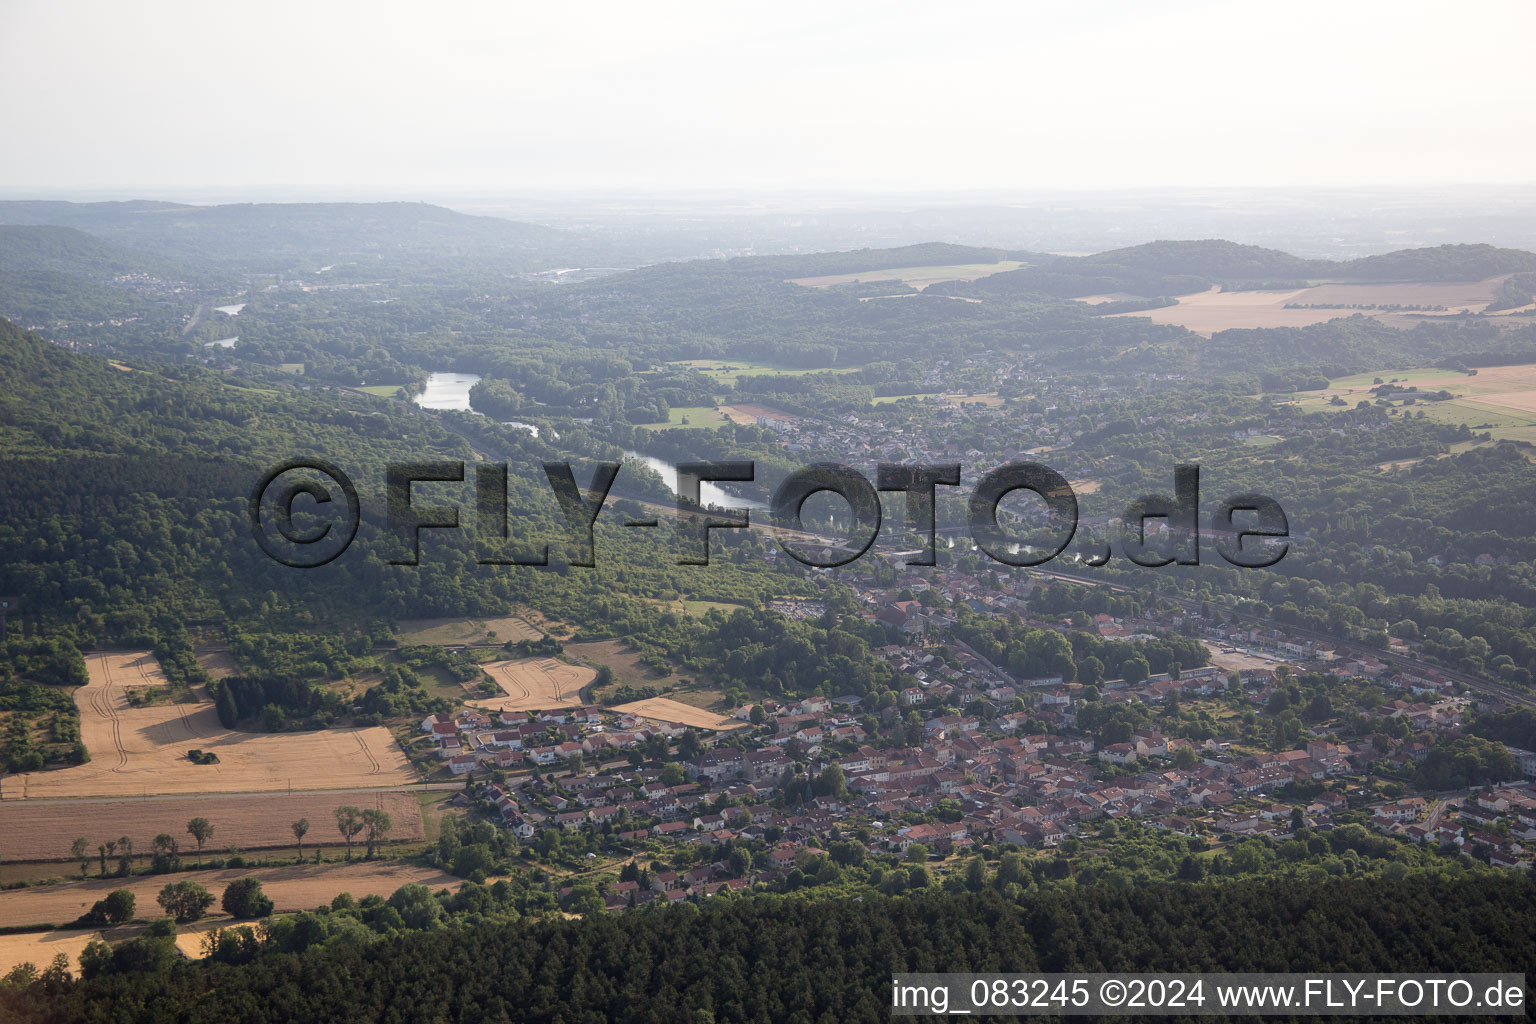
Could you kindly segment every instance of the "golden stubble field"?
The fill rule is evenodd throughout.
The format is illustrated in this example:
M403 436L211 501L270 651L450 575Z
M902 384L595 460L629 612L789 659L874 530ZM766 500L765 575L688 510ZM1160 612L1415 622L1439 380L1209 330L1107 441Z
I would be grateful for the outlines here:
M235 848L245 851L295 846L291 823L306 818L311 824L304 842L306 852L319 847L339 847L345 844L335 825L335 808L344 805L382 809L392 816L391 840L418 840L424 837L420 803L412 792L340 792L187 797L156 797L134 800L7 801L2 812L5 827L0 829L0 857L7 861L69 861L71 844L76 837L86 838L92 858L91 873L97 871L96 850L103 842L129 836L137 852L148 854L155 835L167 833L180 843L184 862L191 863L196 857L196 842L186 830L188 821L195 817L207 818L216 830L204 847L205 854ZM77 864L61 867L63 875L78 871Z
M772 406L750 403L718 406L719 411L734 423L744 425L754 425L758 417L789 423L797 423L801 417Z
M5 802L15 799L287 791L399 785L414 781L414 772L387 729L378 727L267 734L224 730L211 703L156 703L134 708L128 701L128 690L151 691L168 685L155 659L148 652L94 653L86 657L90 681L73 694L81 715L81 737L93 759L85 765L19 775L4 780ZM218 764L196 766L186 757L190 749L210 750L219 756Z
M471 705L484 709L502 711L528 711L582 706L581 690L595 680L596 671L586 666L568 664L553 658L536 657L487 663L481 667L507 696L503 697L469 701Z
M657 721L672 722L713 731L727 731L749 727L746 723L701 708L664 697L656 697L614 706L608 710L619 713L629 713Z
M86 929L65 929L45 932L0 935L0 975L4 975L12 968L24 962L31 962L40 970L45 969L56 955L62 953L68 958L71 971L77 971L80 954L92 940L114 938L114 930ZM122 930L123 937L128 937L128 931Z
M1340 407L1330 404L1336 397L1351 409L1360 401L1374 401L1372 390L1377 379L1417 388L1421 392L1447 391L1456 397L1449 400L1432 402L1418 400L1408 411L1421 412L1427 417L1441 422L1465 424L1474 430L1488 430L1495 440L1509 439L1536 443L1536 363L1481 367L1472 375L1435 368L1375 371L1335 380L1325 389L1296 393L1291 400L1305 411L1329 411ZM1382 468L1390 468L1395 464L1386 462ZM1412 465L1412 459L1397 465Z
M1206 336L1227 329L1300 327L1358 314L1374 317L1391 326L1408 329L1422 320L1390 310L1346 308L1359 305L1445 306L1444 316L1461 312L1481 312L1491 301L1508 274L1474 282L1440 282L1372 284L1322 284L1303 289L1264 291L1223 291L1216 285L1206 291L1180 296L1176 305L1112 316L1143 317L1160 324L1174 324ZM1095 295L1078 299L1095 304L1114 297ZM1326 306L1318 309L1286 309L1287 304Z

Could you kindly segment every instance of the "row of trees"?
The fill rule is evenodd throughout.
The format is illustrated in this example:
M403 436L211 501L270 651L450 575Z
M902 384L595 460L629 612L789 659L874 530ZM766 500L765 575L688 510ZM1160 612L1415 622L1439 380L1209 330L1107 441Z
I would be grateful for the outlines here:
M353 805L342 805L335 809L336 827L346 844L349 860L357 837L363 834L366 845L366 856L371 859L379 845L387 840L393 826L392 815L380 809L362 809ZM123 878L132 874L135 849L132 837L123 836L98 845L96 851L101 877L108 877L110 860L115 863L115 874ZM165 873L181 870L179 841L169 833L160 833L152 841L151 873ZM203 847L214 835L216 826L206 817L195 817L188 821L186 830L196 842L200 864ZM71 857L79 862L81 879L87 877L92 858L90 840L79 836L70 844ZM308 818L301 818L290 824L302 860L304 840L311 828Z
M178 923L188 923L202 918L215 901L213 895L201 884L189 880L170 883L163 887L157 897L157 904ZM232 881L226 886L220 902L224 910L236 919L266 917L273 913L274 903L263 891L261 881L251 876ZM122 924L133 920L136 909L136 896L130 889L116 889L97 902L76 922L82 926L97 927Z

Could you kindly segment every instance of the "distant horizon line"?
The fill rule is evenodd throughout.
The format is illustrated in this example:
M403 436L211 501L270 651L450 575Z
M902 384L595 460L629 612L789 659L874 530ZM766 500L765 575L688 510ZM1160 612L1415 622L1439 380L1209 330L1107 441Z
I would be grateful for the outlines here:
M55 200L88 202L167 201L200 206L220 202L257 202L281 195L292 201L374 202L385 200L429 203L446 196L480 198L618 196L680 199L724 196L811 199L899 199L1027 201L1066 197L1096 197L1134 195L1267 194L1363 194L1396 195L1432 192L1483 193L1530 193L1536 202L1535 181L1498 183L1453 181L1418 184L1197 184L1185 185L904 187L701 185L683 186L603 185L599 186L402 184L394 185L253 184L235 185L0 185L0 201Z

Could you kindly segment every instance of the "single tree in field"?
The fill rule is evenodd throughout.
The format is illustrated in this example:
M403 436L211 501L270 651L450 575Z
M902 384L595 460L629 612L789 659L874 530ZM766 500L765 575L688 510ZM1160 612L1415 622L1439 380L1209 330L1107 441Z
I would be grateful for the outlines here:
M74 840L71 846L72 857L80 862L82 880L87 876L89 861L89 847L88 842L83 836Z
M344 805L336 808L335 812L338 830L344 837L347 847L347 859L350 860L354 839L365 827L361 810L356 806Z
M157 899L162 908L179 923L183 923L199 920L214 902L214 896L204 887L194 882L184 881L170 884L162 889Z
M120 924L131 920L134 915L136 899L133 893L125 888L113 891L101 900L97 901L84 917L92 924Z
M291 828L298 844L299 859L302 860L303 854L303 839L309 829L310 825L307 818L302 818L292 823Z
M195 817L187 822L187 832L192 835L197 844L199 863L205 842L214 834L214 827L208 819L203 817Z
M248 877L233 881L226 888L222 898L222 908L236 919L265 917L270 915L275 907L273 901L263 893L259 879Z
M367 846L366 857L370 859L374 856L375 848L385 838L392 827L392 819L389 813L381 810L370 809L363 812L362 819L367 831L366 840Z

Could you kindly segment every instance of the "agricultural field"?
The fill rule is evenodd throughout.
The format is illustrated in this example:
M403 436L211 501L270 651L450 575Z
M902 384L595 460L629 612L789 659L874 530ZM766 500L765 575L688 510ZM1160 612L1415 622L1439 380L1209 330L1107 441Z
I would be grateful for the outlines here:
M790 279L790 283L808 287L823 288L860 282L898 281L921 290L933 284L950 281L969 281L1020 268L1024 265L1022 261L1007 260L994 263L961 264L900 268Z
M278 912L312 909L345 891L360 899L367 895L388 895L404 884L419 883L435 889L459 887L461 880L440 870L385 861L306 864L271 868L202 870L167 875L141 875L128 878L100 879L7 891L0 900L0 928L52 923L61 925L76 919L110 891L124 887L135 893L137 916L148 918L160 915L155 897L168 881L192 881L202 885L218 898L230 882L242 877L256 877Z
M91 654L86 658L89 682L73 693L81 718L81 737L92 758L84 765L12 776L5 781L5 800L202 793L233 793L399 785L414 781L414 775L402 751L385 728L337 729L303 733L250 733L227 730L220 725L212 703L155 703L135 708L128 699L129 690L148 691L168 685L156 661L149 652ZM190 749L210 751L220 759L215 764L195 765L187 758Z
M1436 368L1381 371L1332 380L1326 389L1296 393L1293 401L1305 411L1327 411L1341 407L1329 404L1336 395L1351 408L1360 401L1375 399L1370 392L1375 380L1415 387L1424 392L1448 391L1457 397L1447 401L1433 402L1417 401L1410 409L1424 413L1427 418L1450 423L1464 424L1476 431L1488 431L1495 438L1536 442L1536 363L1483 367L1472 375Z
M506 697L469 701L473 706L500 711L520 711L582 706L583 700L581 691L595 679L597 672L585 666L567 664L551 657L518 659L488 663L482 666L483 670L505 693Z
M727 731L748 727L746 723L688 704L665 697L657 697L613 706L611 710L621 713L630 713L657 721L672 722L712 731Z
M725 425L727 421L719 408L712 406L699 406L695 407L673 407L669 409L669 419L665 422L636 424L636 426L653 430L657 430L686 427L704 429L719 429Z
M410 645L436 645L449 646L486 643L498 644L537 639L545 632L528 617L516 613L498 618L453 618L402 620L396 625L400 643Z
M967 405L982 406L990 409L1002 407L1005 403L1004 399L995 392L985 392L972 394L951 393L943 396L944 404L954 408L959 408Z
M245 851L296 846L290 823L305 817L312 823L304 848L335 847L345 843L334 827L334 808L345 804L381 808L393 818L389 839L407 841L424 839L421 805L415 794L399 792L306 793L109 800L88 799L7 803L4 812L5 828L0 831L0 859L9 864L21 861L70 861L69 846L78 835L87 839L92 856L103 841L126 835L133 840L136 850L148 851L155 835L166 832L180 842L184 861L197 856L195 840L186 832L187 822L194 817L206 817L214 827L214 834L204 847L205 854L237 848ZM60 873L72 873L75 869L65 864Z
M391 398L404 397L403 388L399 385L366 385L357 388L356 390L379 397Z
M177 949L188 959L202 959L204 955L204 940L209 933L232 926L233 922L228 920L214 919L185 924L178 926L175 942Z
M1321 284L1298 290L1224 291L1219 287L1179 297L1176 306L1110 315L1129 317L1144 317L1161 324L1175 324L1205 336L1233 328L1300 327L1358 314L1371 316L1391 326L1409 329L1420 319L1403 311L1350 307L1387 306L1446 307L1442 313L1422 312L1421 317L1481 311L1492 301L1505 276L1464 283ZM1078 301L1109 301L1114 296L1087 296ZM1320 306L1325 308L1284 308L1288 305Z
M931 392L929 393L917 393L901 395L877 396L871 401L873 405L882 405L895 403L910 399L921 401L929 398L938 397L938 393Z
M757 404L734 404L719 406L719 412L736 424L754 425L758 417L792 423L797 422L798 418L796 415L774 407Z
M140 928L121 929L66 929L40 932L0 935L0 975L4 975L19 963L30 962L40 970L45 969L56 955L63 953L69 958L71 971L77 971L80 954L89 943L97 939L113 939L119 935L126 938L138 933Z

